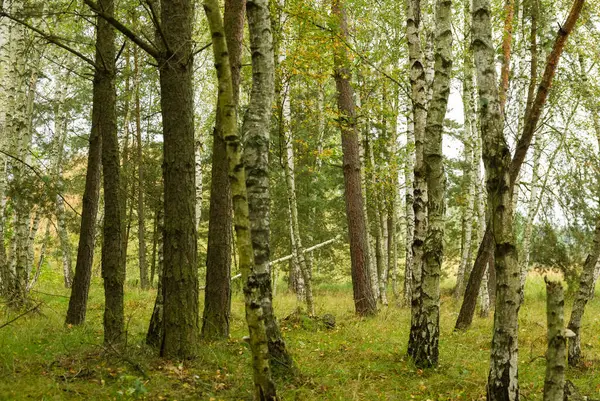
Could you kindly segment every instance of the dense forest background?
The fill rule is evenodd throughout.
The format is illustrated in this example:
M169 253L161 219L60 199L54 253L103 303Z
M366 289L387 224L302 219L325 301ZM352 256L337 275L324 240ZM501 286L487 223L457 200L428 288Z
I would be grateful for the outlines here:
M562 400L574 391L600 399L598 299L593 294L600 269L600 2L576 0L422 0L388 1L224 0L70 1L0 0L0 319L0 399L309 399Z

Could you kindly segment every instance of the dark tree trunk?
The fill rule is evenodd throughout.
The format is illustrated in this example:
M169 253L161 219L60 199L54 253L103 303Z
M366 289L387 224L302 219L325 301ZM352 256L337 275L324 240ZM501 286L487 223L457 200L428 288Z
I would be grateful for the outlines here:
M94 253L100 183L102 160L102 141L104 125L93 124L90 135L85 186L83 200L81 223L77 257L75 271L65 324L80 325L85 321ZM104 105L96 95L98 82L96 77L94 81L94 92L92 110L92 121L98 121L100 110Z
M217 119L215 131L213 137L213 154L212 161L208 243L207 249L205 303L203 315L202 338L212 339L227 338L229 334L229 321L231 304L230 275L231 264L232 212L231 193L228 174L228 166L225 142L220 133L220 123L219 114L217 110ZM244 23L245 0L225 0L224 25L230 61L234 99L236 107L238 103L243 31Z
M339 118L342 140L344 182L346 211L349 236L354 301L356 313L364 316L377 314L377 308L368 272L368 260L365 217L364 212L364 200L361 188L361 181L359 148L359 140L356 128L356 119L353 92L350 82L349 62L348 55L343 43L337 40L334 58L335 70L334 75L337 91L337 101L340 114ZM348 35L348 29L345 9L341 0L334 0L332 4L332 13L337 17L339 25L339 36L344 40Z
M123 292L124 273L121 268L120 260L121 256L121 237L122 231L120 201L120 164L116 120L115 55L115 33L111 25L102 18L98 18L97 25L96 54L96 60L103 60L100 64L102 68L97 69L94 81L94 103L102 106L94 116L92 124L100 127L102 138L102 158L104 189L104 215L102 257L102 275L104 282L105 299L104 322L104 343L112 343L118 341L121 337L124 325ZM111 16L114 12L114 0L102 0L97 4L107 14Z
M475 311L480 287L483 276L487 271L486 267L491 258L494 250L492 238L493 238L491 230L486 228L484 236L480 244L474 266L469 278L460 312L455 326L455 330L465 330L471 325Z
M138 48L134 47L134 64L135 86L135 115L136 127L137 155L138 175L137 180L138 196L137 203L138 225L138 257L139 263L140 285L142 289L148 289L148 277L146 261L145 221L144 188L144 179L143 154L141 126L140 87L140 78L139 65Z
M197 242L195 220L195 152L193 106L193 55L192 50L193 2L189 0L173 1L161 1L161 26L166 42L166 51L158 60L160 75L164 144L164 160L163 164L165 223L164 268L162 281L164 302L164 334L161 345L161 356L169 357L188 358L194 355L199 332L198 317L198 295Z

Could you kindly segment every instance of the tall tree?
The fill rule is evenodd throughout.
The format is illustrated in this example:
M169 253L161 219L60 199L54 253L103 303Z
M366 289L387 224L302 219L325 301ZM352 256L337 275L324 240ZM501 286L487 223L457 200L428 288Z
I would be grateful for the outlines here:
M218 108L222 122L222 135L226 143L227 155L234 212L234 219L240 268L244 282L246 318L249 330L249 343L252 354L254 385L254 399L259 400L278 400L276 389L271 377L269 361L268 341L262 307L262 299L264 292L261 287L270 286L270 274L255 264L252 241L245 168L242 159L241 144L236 125L236 112L228 53L218 0L205 0L203 4L212 36L212 44L219 85L220 103ZM270 24L270 15L267 1L261 0L247 1L247 9L250 31L253 60L253 74L266 73L267 77L273 70L256 70L255 63L264 57L271 66L272 34ZM271 79L265 82L271 85L254 88L251 103L259 105L261 113L256 115L250 113L248 118L257 119L263 123L258 128L266 130L270 115L269 113L273 98L272 83Z
M267 344L270 367L274 374L289 376L295 374L295 367L283 337L273 309L270 256L270 233L271 197L269 175L270 120L273 100L275 68L275 58L272 22L267 8L267 2L261 0L248 3L248 16L252 57L252 89L249 107L245 115L242 129L245 142L243 158L246 175L246 183L248 196L249 216L255 269L267 283L258 287L261 294L261 304L267 339Z
M226 146L221 133L221 125L220 110L217 110L216 124L213 136L213 146L209 219L208 245L207 249L205 303L203 315L202 336L206 338L227 338L229 334L229 319L231 304L230 285L232 222L232 209L226 150ZM237 109L239 101L239 88L244 25L244 17L246 4L246 0L226 0L224 12L224 27L230 61L233 95L233 101ZM221 103L217 100L217 109Z
M411 82L415 120L416 161L415 168L415 236L413 244L414 266L414 275L419 281L413 280L412 318L408 349L408 353L417 365L423 367L436 366L438 362L440 288L439 284L443 254L443 241L445 217L445 177L442 152L442 134L450 87L449 88L452 63L451 1L438 0L436 4L435 21L435 53L434 75L432 86L432 96L427 109L421 110L425 87L419 36L420 16L420 0L414 0L409 3L407 17L407 34L409 38L409 60L411 67Z
M376 302L368 273L367 227L365 221L364 199L361 187L361 172L358 137L355 107L352 87L350 83L349 56L345 46L348 36L348 26L345 8L342 0L332 0L332 13L337 20L338 30L334 42L334 77L336 82L338 111L340 115L339 120L342 139L343 163L346 213L349 233L352 279L355 310L358 315L374 315L377 311Z
M122 230L120 203L120 164L116 120L115 55L116 57L114 28L105 20L97 17L96 46L96 59L101 67L96 70L94 78L93 99L94 104L99 106L92 111L92 126L98 126L102 136L102 155L104 202L104 214L102 256L102 275L104 282L105 303L104 318L104 342L111 343L121 340L122 332L124 328L124 309L123 298L124 272L120 263L121 253L121 238ZM114 15L114 0L100 0L98 6L103 12L110 16Z
M138 170L137 181L137 205L138 227L138 258L140 281L140 285L142 289L148 289L148 277L146 257L145 216L144 190L145 191L143 152L141 121L140 91L141 81L139 66L139 50L136 46L133 51L134 65L135 95L134 93L135 111L136 145L137 145L136 153ZM126 255L126 251L123 251L124 255Z
M531 89L527 104L531 104L525 110L523 130L519 139L509 167L510 171L509 190L512 199L513 190L528 150L530 146L549 94L556 71L567 40L573 30L581 12L584 0L575 0L564 24L559 28L551 51L547 58L544 72L537 90ZM486 225L486 230L479 247L477 257L474 264L456 325L456 329L465 329L469 327L472 321L478 292L485 269L493 254L494 244L499 240L494 238L491 222L493 218L490 213ZM473 8L473 14L489 14L489 7L485 6L481 10ZM473 46L479 40L473 37ZM485 154L485 142L483 146ZM532 77L536 75L532 73ZM511 210L513 206L511 202Z

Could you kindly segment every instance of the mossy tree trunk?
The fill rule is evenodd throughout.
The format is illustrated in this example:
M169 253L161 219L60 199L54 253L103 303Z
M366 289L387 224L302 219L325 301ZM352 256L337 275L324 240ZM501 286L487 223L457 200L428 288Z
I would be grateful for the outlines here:
M230 285L232 249L232 214L231 193L228 175L228 168L225 142L221 133L221 126L220 111L217 110L216 124L213 136L213 148L209 218L209 226L206 271L205 305L203 315L202 334L203 338L212 339L227 338L229 334L229 321L231 305L231 292ZM244 18L246 4L245 0L226 0L224 12L224 26L230 61L234 105L237 109L238 104ZM221 106L218 100L217 109Z
M264 291L261 287L270 287L270 276L268 271L261 271L256 263L252 241L245 168L242 159L241 141L237 131L236 112L229 58L223 24L217 0L205 0L203 4L212 36L212 44L219 85L219 106L223 137L226 143L227 156L234 212L234 223L239 264L243 279L246 310L246 319L249 330L249 343L252 354L254 386L254 399L259 400L278 400L276 389L271 377L268 344L262 304ZM272 57L272 36L268 3L264 0L256 0L247 2L247 8L250 30L253 59L253 77L266 72L269 85L256 88L255 80L250 105L259 106L261 112L256 114L249 112L247 119L257 119L262 123L256 128L267 131L273 94L273 70L262 71L257 63L266 57L268 65L273 65Z

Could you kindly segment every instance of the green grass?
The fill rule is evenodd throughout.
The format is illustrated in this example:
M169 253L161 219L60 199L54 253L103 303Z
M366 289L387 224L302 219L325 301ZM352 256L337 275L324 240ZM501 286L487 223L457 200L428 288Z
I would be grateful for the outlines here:
M143 292L135 288L126 288L127 349L118 352L102 347L102 318L103 298L101 282L95 278L90 296L87 324L81 327L65 327L63 323L68 300L68 291L60 288L60 277L44 277L32 298L43 303L38 313L33 313L0 330L0 400L107 400L111 399L184 400L250 400L252 385L249 350L241 338L246 334L241 296L236 294L233 302L231 340L198 344L198 358L191 362L166 361L159 358L143 342L155 295L155 291ZM315 295L317 314L335 314L338 326L330 332L305 319L285 319L297 308L295 295L278 294L274 302L288 346L303 374L294 381L277 382L283 400L485 400L492 320L476 318L472 329L464 333L452 333L459 305L446 295L442 301L440 364L439 368L422 371L415 368L405 356L410 315L408 310L392 306L382 308L377 318L361 319L354 316L350 287L346 285L322 285ZM543 356L546 344L544 287L541 277L534 277L528 282L526 301L520 315L520 386L524 400L541 400L545 367ZM567 375L587 395L600 399L600 295L588 305L583 328L583 341L586 360L584 367L568 370ZM0 307L0 324L16 314ZM445 295L453 283L446 281L443 286Z

